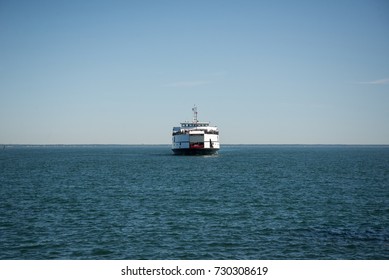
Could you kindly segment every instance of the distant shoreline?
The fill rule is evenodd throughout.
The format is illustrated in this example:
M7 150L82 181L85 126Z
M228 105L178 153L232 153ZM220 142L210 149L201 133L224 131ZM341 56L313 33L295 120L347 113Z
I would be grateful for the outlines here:
M166 146L170 147L170 144L0 144L0 149L11 147L157 147ZM260 146L267 147L389 147L389 144L223 144L222 147L232 147L236 146L241 147Z

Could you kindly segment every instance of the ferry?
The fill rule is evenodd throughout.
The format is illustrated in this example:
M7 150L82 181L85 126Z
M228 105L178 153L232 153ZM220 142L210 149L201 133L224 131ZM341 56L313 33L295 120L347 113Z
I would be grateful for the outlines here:
M219 129L215 126L210 126L210 122L202 122L198 121L198 114L196 105L192 108L193 114L193 121L186 121L181 123L181 126L177 127L173 127L172 138L172 151L177 155L212 155L217 153L220 148L219 137Z

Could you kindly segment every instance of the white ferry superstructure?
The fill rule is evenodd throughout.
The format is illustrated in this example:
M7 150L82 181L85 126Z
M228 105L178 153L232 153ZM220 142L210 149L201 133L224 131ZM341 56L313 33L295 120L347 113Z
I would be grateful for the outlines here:
M180 155L209 155L216 154L220 148L219 135L219 129L215 126L210 126L210 122L202 122L198 121L197 116L197 108L195 105L192 110L193 112L193 121L182 122L180 127L173 127L172 140L172 150L175 154Z

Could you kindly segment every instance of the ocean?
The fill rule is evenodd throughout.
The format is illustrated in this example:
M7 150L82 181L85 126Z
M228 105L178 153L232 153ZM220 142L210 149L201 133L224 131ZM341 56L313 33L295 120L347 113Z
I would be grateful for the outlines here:
M350 146L224 145L217 156L174 156L169 145L151 146L17 146L3 146L0 153L0 259L72 259L114 259L178 259L182 260L213 259L275 260L284 259L389 259L389 146Z

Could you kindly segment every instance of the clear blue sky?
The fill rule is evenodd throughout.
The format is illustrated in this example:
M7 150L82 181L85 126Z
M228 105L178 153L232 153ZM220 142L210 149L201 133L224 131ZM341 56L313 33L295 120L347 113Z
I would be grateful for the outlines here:
M192 117L192 105L197 104L201 121L209 121L221 129L221 143L260 144L389 144L389 1L368 0L300 1L249 1L243 0L207 1L114 1L38 1L0 0L0 144L143 144L171 143L171 128Z

